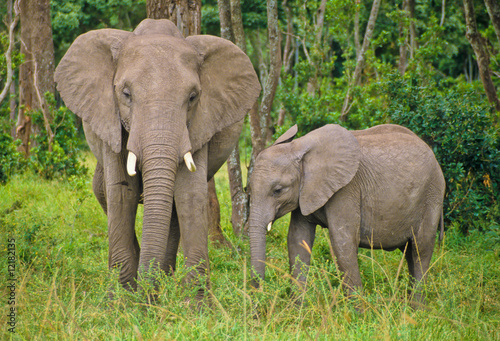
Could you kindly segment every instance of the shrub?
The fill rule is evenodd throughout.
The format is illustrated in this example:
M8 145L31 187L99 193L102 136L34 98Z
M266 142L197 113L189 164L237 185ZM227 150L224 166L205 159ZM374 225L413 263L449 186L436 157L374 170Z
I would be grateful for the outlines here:
M52 143L52 151L49 147L49 138L47 133L43 129L32 135L35 146L30 151L30 160L31 168L37 173L48 179L59 177L64 177L83 174L87 172L87 168L83 165L82 154L79 147L80 141L75 123L75 116L65 107L56 108L56 104L52 93L47 93L45 97L47 102L52 119L50 126L54 135ZM43 116L42 112L38 110L30 113L34 125L40 128L44 126Z
M21 153L17 150L20 140L14 141L10 134L10 127L12 123L2 121L0 124L0 183L5 183L13 174L22 172L29 169L49 180L60 177L66 178L72 176L77 176L85 174L87 170L83 163L83 155L80 150L81 140L78 135L77 129L75 123L75 116L65 107L56 108L56 103L52 94L47 93L46 98L48 104L49 112L52 118L50 125L54 135L51 151L49 147L49 139L44 127L42 111L33 111L28 113L32 120L34 126L38 127L35 133L30 137L34 147L30 149L30 155L28 159Z
M9 129L9 124L4 122L0 122L0 184L3 184L7 182L11 175L24 169L26 165L26 161L22 155L17 151L17 147L13 139L10 134Z
M389 100L388 114L391 121L407 127L413 131L431 146L442 168L447 184L445 199L445 219L459 222L463 232L467 232L471 229L488 229L494 226L500 217L499 205L500 153L500 136L494 121L494 113L483 95L479 95L470 85L447 83L445 81L439 84L435 81L425 81L412 75L402 77L397 73L393 73L387 80L385 87Z

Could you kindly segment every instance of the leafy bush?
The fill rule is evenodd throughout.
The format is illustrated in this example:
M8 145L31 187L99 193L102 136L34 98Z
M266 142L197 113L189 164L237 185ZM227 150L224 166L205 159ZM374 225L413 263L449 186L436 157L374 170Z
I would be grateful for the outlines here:
M31 140L34 147L30 149L30 155L27 160L22 153L17 150L20 140L14 141L10 134L10 130L11 122L0 122L0 183L6 183L11 175L22 172L29 169L45 178L50 179L61 177L79 176L86 173L87 170L83 163L83 155L80 150L81 139L79 138L75 122L75 116L65 107L56 108L54 97L51 93L47 93L46 98L48 104L49 112L52 118L50 125L54 135L51 151L49 147L49 138L44 128L43 115L41 111L35 111L27 113L32 118L33 125L37 127L36 132L31 136Z
M0 184L6 183L11 175L24 169L26 165L26 161L22 155L17 150L16 144L10 134L9 129L9 124L2 122L0 125Z
M388 79L385 86L389 100L388 113L392 122L406 126L422 138L432 147L441 166L447 183L445 202L445 219L459 222L463 233L473 229L488 229L493 227L500 218L499 202L500 196L500 189L498 181L500 177L500 138L498 129L494 121L494 113L483 95L478 95L471 86L463 83L457 86L444 80L441 84L433 81L425 81L413 75L402 77L397 73L393 73Z
M80 141L75 123L75 116L65 107L56 108L56 105L53 94L47 93L45 97L49 107L49 111L52 117L50 126L54 135L52 143L52 151L49 147L49 138L47 132L42 130L36 133L32 137L35 145L30 152L30 164L32 169L37 173L48 179L84 174L88 171L83 164L82 155L79 148ZM33 111L30 115L35 126L40 127L44 127L43 115L41 111Z

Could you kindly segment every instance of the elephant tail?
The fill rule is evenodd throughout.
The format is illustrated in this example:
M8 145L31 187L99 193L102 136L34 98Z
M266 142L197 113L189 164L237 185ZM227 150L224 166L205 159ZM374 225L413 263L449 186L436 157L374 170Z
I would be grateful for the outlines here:
M444 219L443 208L442 210L440 220L440 227L439 242L441 243L443 241L444 233Z

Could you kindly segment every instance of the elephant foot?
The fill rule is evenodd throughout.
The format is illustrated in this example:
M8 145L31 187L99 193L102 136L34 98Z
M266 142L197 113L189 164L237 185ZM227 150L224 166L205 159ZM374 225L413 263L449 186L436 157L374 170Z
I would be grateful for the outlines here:
M413 292L409 289L408 294L410 306L413 310L428 310L428 308L426 304L425 295L424 295L420 293Z

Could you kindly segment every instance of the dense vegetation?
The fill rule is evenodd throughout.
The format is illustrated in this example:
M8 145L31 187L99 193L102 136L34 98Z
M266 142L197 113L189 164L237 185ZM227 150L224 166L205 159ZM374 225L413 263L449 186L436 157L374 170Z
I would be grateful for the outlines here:
M221 224L232 248L210 246L211 270L210 305L199 312L187 308L186 295L177 285L185 271L182 262L176 278L163 278L159 305L145 308L140 299L116 286L116 276L107 271L107 237L105 216L91 192L91 171L95 161L87 149L78 120L49 93L47 97L55 139L50 144L43 128L32 134L35 144L27 159L18 150L19 142L10 137L14 122L9 121L9 101L0 102L0 221L1 277L7 266L7 238L15 238L18 252L17 335L20 339L108 339L358 339L373 338L396 339L500 339L500 117L486 99L471 46L467 40L462 2L417 0L413 19L401 9L401 1L382 1L359 84L352 83L357 57L355 17L359 14L361 43L373 1L327 0L323 27L318 26L317 13L321 1L292 0L279 3L283 49L289 36L291 52L283 58L282 74L270 120L275 137L296 123L301 135L327 123L338 123L350 129L363 129L380 123L398 123L411 129L432 147L443 169L447 184L445 201L446 237L443 244L436 247L428 285L429 309L415 312L407 306L406 287L409 279L400 252L359 251L365 291L359 299L367 307L361 315L340 294L339 277L324 231L319 230L308 289L303 293L307 305L297 306L291 302L286 249L287 219L280 220L268 236L269 277L263 290L256 292L249 288L248 242L232 234L230 219L231 201L225 171L217 174L217 189L222 211ZM56 64L77 35L92 29L108 27L131 30L146 16L145 1L52 0L52 23ZM263 1L242 1L242 9L248 52L263 84L269 71L266 43L266 7ZM495 86L500 86L499 71L500 46L482 0L475 3L478 28L488 44ZM202 33L220 35L217 1L203 0ZM399 67L401 46L408 46L412 23L417 34L403 73ZM251 145L248 124L242 136L242 161L247 163ZM23 60L17 41L12 58L15 71ZM5 52L9 41L4 27L0 32L0 50ZM36 126L43 127L41 111L29 113ZM0 59L0 86L7 73L3 53ZM0 337L9 335L5 326L8 318L2 311ZM342 111L349 88L348 114ZM0 295L7 297L8 289L2 284ZM6 4L0 4L0 15L5 16ZM277 124L282 112L286 117L282 125ZM108 300L109 289L115 292L114 300ZM137 220L140 236L141 212Z
M106 219L91 192L91 175L73 177L65 182L41 179L33 174L17 175L0 188L0 219L4 235L0 243L5 251L6 236L15 236L19 259L17 269L17 325L15 339L123 340L246 340L353 340L376 339L434 340L497 340L500 336L500 276L498 239L494 235L471 231L465 238L455 223L449 225L443 245L437 245L429 275L427 310L413 311L407 302L408 275L401 252L361 250L359 256L364 292L359 299L366 306L364 314L357 313L352 303L345 300L340 291L340 275L331 257L326 230L318 228L308 289L304 294L306 305L297 307L289 298L290 284L286 246L287 218L279 220L268 235L268 278L262 291L253 291L249 285L249 244L233 235L230 225L229 191L226 173L218 173L216 180L222 213L221 222L231 247L210 246L211 272L211 288L206 306L199 312L190 308L185 299L190 293L182 290L179 284L185 271L181 254L177 258L181 266L175 278L162 278L158 305L146 307L140 298L127 292L117 285L117 273L108 273ZM3 312L0 321L0 338L7 339L6 316ZM6 269L7 257L1 256L0 267ZM93 157L87 153L87 167L92 168ZM114 290L115 298L111 301L108 296L109 290ZM2 285L0 294L6 298L6 287ZM137 221L140 230L142 217L140 212Z

